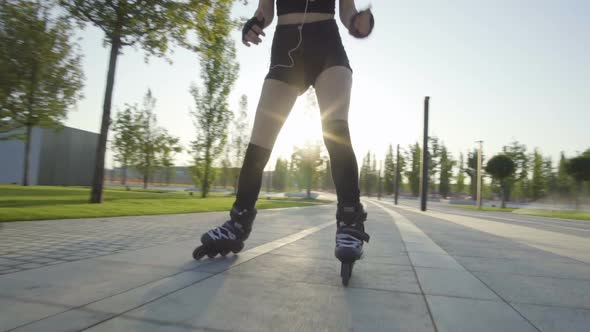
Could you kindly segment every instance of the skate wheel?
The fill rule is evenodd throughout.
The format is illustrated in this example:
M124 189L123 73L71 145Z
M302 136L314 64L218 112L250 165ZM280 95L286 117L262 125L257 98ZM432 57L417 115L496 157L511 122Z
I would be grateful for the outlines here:
M212 252L208 252L207 255L210 259L214 258L217 254L218 253Z
M353 264L349 263L342 263L341 268L341 273L342 283L345 287L348 286L349 282L352 272Z
M220 254L223 258L224 257L231 251L229 250L224 250L220 252Z
M205 250L204 246L199 246L194 250L192 255L195 260L199 260L204 257L206 253L206 248Z

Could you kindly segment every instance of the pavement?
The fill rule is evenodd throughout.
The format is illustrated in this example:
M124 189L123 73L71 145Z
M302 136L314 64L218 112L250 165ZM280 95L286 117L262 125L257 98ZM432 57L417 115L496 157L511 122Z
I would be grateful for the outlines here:
M421 212L409 204L395 206L387 200L366 199L365 204L369 213L367 228L372 240L366 246L364 259L357 262L348 288L343 287L339 275L340 264L333 256L335 226L333 205L259 211L255 226L243 252L222 258L193 261L191 254L201 233L225 220L228 213L216 213L0 223L0 331L382 331L590 331L590 223L585 222L451 210L434 204L428 212Z

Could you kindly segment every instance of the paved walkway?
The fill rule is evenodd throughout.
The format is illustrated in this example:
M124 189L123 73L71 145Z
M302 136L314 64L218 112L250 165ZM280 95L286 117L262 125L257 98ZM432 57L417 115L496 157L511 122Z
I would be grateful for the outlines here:
M364 260L358 262L348 288L342 287L339 275L339 262L333 258L334 227L334 205L261 211L243 253L223 259L193 261L190 255L201 232L225 220L226 213L6 223L0 225L0 331L347 331L586 331L590 325L590 240L587 234L572 235L439 212L421 213L414 209L371 200L366 203L370 216L367 229L371 236Z

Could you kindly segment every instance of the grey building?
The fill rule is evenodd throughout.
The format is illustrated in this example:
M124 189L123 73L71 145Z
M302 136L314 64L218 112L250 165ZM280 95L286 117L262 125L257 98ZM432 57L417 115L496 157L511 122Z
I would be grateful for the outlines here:
M86 186L91 185L93 176L96 150L99 134L68 127L58 129L36 128L32 130L30 158L30 185L77 185ZM25 142L15 139L9 140L0 140L0 183L10 183L21 184L24 170ZM1 135L0 138L17 133L24 133L24 128Z

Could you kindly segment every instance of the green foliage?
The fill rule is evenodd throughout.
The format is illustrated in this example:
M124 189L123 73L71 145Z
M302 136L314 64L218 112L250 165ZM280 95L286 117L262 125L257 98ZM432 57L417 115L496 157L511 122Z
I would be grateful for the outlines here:
M522 200L530 197L530 190L529 167L530 158L527 154L527 149L525 144L521 144L517 141L513 141L508 145L503 147L503 152L515 162L515 173L513 177L508 179L507 182L508 189L510 193L506 200L510 200L510 195L513 195L515 199L520 199Z
M567 162L566 171L576 182L580 183L584 181L590 181L590 154L582 154L578 156L573 158L572 158Z
M373 154L369 151L363 160L360 172L360 185L361 189L366 195L370 197L373 192L377 191L378 180L378 176L376 166L376 159Z
M464 163L465 165L464 158L464 154L460 152L460 155L458 163L459 169L457 173L456 186L455 192L462 193L465 191L465 177L464 172L465 174Z
M384 171L383 178L384 176L383 184L384 188L383 189L385 193L389 195L393 194L394 190L395 180L395 158L393 150L393 146L390 144L385 158L384 165Z
M492 179L499 181L502 189L502 208L505 208L505 203L508 196L507 192L509 189L508 184L506 180L511 177L512 177L516 169L516 166L514 162L508 155L504 154L498 154L490 159L487 163L485 170L488 173L494 178Z
M52 17L53 5L50 1L13 0L3 1L0 7L0 78L0 133L19 127L53 127L60 126L66 117L68 108L75 104L78 99L82 97L83 78L80 53L76 44L72 41L74 37L74 30L68 22L57 17Z
M288 165L288 161L280 158L279 157L276 161L272 179L272 183L273 189L279 192L284 192L287 190L288 180L288 171L289 167Z
M190 90L197 108L191 112L197 133L196 140L191 143L195 158L195 174L201 187L201 197L207 197L210 188L210 184L214 181L213 162L223 152L227 139L227 129L232 118L232 113L229 109L227 101L231 88L237 77L239 67L236 61L235 45L229 34L233 23L230 18L231 6L234 1L220 0L211 4L200 19L201 24L197 28L197 35L201 51L200 56L201 78L203 82L203 88L193 86Z
M139 128L137 116L139 112L136 105L126 105L124 111L118 112L114 124L114 138L112 142L112 148L115 155L115 160L119 162L123 170L123 174L122 185L126 184L127 171L128 167L136 163L137 155L137 151L139 146L138 137L140 128Z
M531 192L531 196L533 200L537 200L543 197L547 194L546 190L548 178L545 172L545 162L541 154L538 149L535 149L532 156L532 169Z
M448 150L444 143L441 143L440 154L440 176L439 193L443 198L447 198L451 190L451 182L453 171L453 167L455 166L456 162L452 157L451 153Z
M300 188L305 188L307 193L307 198L311 197L311 187L317 184L319 168L323 165L325 159L321 154L321 147L319 143L309 143L302 147L295 147L294 152L292 155L292 162L294 165L294 171L296 172Z
M409 169L405 172L408 179L411 193L415 197L419 196L420 190L420 180L421 176L420 172L421 168L421 156L422 150L420 146L417 142L413 145L409 145L409 152L407 153L407 157L409 160Z

